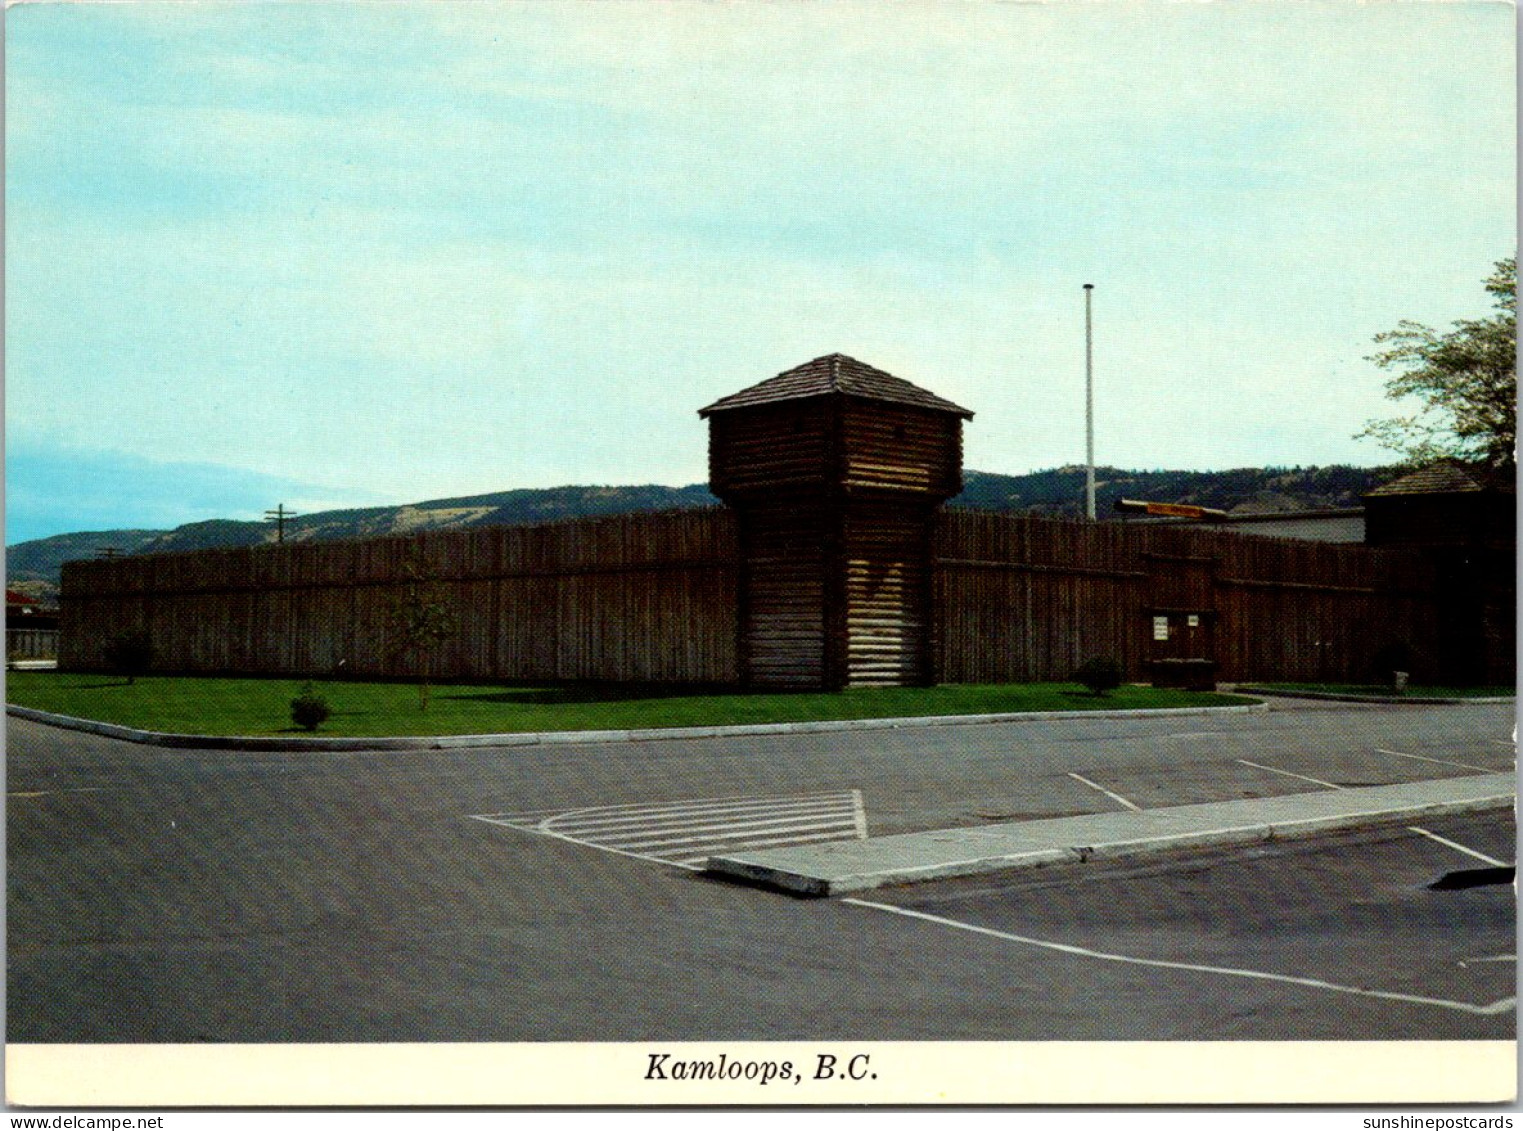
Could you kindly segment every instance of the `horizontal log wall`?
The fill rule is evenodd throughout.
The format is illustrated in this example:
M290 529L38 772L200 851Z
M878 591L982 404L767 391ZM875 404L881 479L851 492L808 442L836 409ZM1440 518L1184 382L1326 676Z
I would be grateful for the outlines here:
M710 419L710 488L723 498L731 494L804 487L820 493L834 474L836 407L825 398L755 408L742 412L719 412Z
M1396 640L1414 644L1422 664L1437 663L1426 643L1437 640L1438 618L1432 567L1412 552L1161 527L1147 524L1087 523L946 509L938 517L934 546L935 665L937 680L952 683L1062 680L1087 658L1110 657L1122 662L1130 678L1146 677L1153 616L1170 612L1212 613L1218 677L1231 680L1339 680L1363 678L1377 649Z
M822 506L801 502L796 505L757 506L744 510L742 519L746 564L744 574L744 630L745 678L759 688L818 689L828 681L826 649L826 576L832 517Z
M961 419L955 415L903 406L847 399L842 402L839 481L847 488L881 488L932 495L938 502L961 491Z
M844 514L844 623L837 629L843 634L844 683L855 686L923 684L930 681L925 646L928 632L929 531L934 511L928 506L911 506L900 500L856 501Z
M439 678L727 683L737 679L737 532L733 512L715 508L585 520L526 527L494 527L350 542L298 543L66 563L62 589L62 667L91 668L103 665L108 644L125 631L147 628L156 650L155 668L163 671L399 676L414 673L421 659L396 650L395 610L414 573L423 580L423 594L453 611L459 627L428 659L428 673Z

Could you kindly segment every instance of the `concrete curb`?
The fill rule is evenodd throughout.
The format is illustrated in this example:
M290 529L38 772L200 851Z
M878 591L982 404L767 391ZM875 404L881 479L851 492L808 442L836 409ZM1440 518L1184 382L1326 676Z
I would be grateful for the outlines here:
M1245 845L1415 819L1513 808L1516 791L1502 788L1513 775L1481 775L1486 780L1470 791L1457 786L1457 798L1397 800L1403 786L1388 786L1338 791L1345 799L1353 793L1356 806L1332 813L1315 813L1326 805L1314 800L1299 814L1274 815L1282 798L1255 803L1263 815L1259 820L1231 819L1247 803L1227 802L1121 814L1093 814L1122 833L1108 840L1073 839L1090 822L1084 817L1027 822L1021 840L1043 835L1042 825L1053 826L1054 843L1022 846L1015 851L996 851L999 833L992 829L953 829L880 838L877 845L905 858L898 863L863 870L830 858L857 855L874 841L855 841L710 858L708 872L802 896L834 896L887 886L1018 870L1052 864L1134 856L1180 849ZM1229 819L1214 825L1209 817L1199 829L1179 828L1210 809ZM980 840L991 841L987 853L977 853ZM927 859L949 851L951 858ZM1318 799L1323 793L1293 796Z
M1210 707L1043 712L853 720L625 730L542 732L440 736L352 737L205 736L147 731L6 704L7 714L30 721L135 743L173 748L226 749L265 751L407 751L597 743L688 740L706 738L806 734L1083 719L1115 719L1261 713L1268 710L1267 703Z
M1239 685L1237 689L1239 693L1277 697L1346 702L1409 705L1475 705L1510 703L1516 702L1516 698L1511 696L1493 697L1450 697L1382 696L1272 688L1253 685Z

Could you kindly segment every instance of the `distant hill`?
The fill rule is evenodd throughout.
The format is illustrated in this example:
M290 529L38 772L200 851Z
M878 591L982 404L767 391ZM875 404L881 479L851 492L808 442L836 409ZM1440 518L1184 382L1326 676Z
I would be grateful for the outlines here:
M113 548L125 554L138 552L156 538L162 535L161 531L132 529L63 534L21 543L6 549L6 585L48 604L55 600L61 564L66 560L97 557L104 548Z
M1128 471L1107 467L1096 468L1097 515L1113 513L1115 500L1124 499L1188 504L1244 513L1356 507L1362 505L1361 495L1395 476L1396 468L1359 468L1338 465L1306 468L1250 468L1208 472L1180 471ZM963 491L950 505L997 510L1019 510L1057 516L1082 514L1085 468L1076 465L1014 477L966 470Z
M435 529L534 523L571 518L710 505L718 501L703 484L680 487L644 486L569 486L545 489L523 489L404 505L328 511L299 516L287 522L286 539L292 541L352 539ZM1097 509L1102 516L1111 513L1118 498L1199 505L1238 512L1288 511L1359 506L1361 495L1393 477L1396 470L1335 466L1316 468L1249 468L1215 472L1097 470ZM61 565L64 560L95 557L102 547L116 547L124 553L159 553L272 542L276 533L269 522L212 520L187 524L169 531L117 530L58 535L6 547L7 584L24 583L29 594L47 600L55 595ZM992 510L1026 511L1055 516L1082 514L1084 468L1068 467L1014 476L966 470L963 489L950 505Z

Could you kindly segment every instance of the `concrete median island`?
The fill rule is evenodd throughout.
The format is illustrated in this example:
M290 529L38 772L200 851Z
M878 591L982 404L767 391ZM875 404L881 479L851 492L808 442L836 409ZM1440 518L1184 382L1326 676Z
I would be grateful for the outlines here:
M1516 791L1515 774L1501 773L1369 787L1331 790L1249 800L1235 800L1131 812L1111 812L783 848L710 858L707 871L802 896L830 896L901 884L1190 847L1221 846L1308 835L1378 823L1512 807Z

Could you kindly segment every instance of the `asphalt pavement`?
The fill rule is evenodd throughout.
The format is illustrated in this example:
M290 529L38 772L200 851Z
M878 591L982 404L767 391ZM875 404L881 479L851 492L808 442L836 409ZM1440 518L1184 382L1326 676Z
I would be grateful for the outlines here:
M1258 860L1252 885L1199 886L1201 860L1222 877L1260 848L1196 850L1149 863L1146 883L1120 878L1105 895L1113 920L1144 924L1113 938L1077 909L1117 862L1074 863L1003 881L1015 895L944 914L949 882L873 891L871 899L804 900L706 877L692 861L713 839L868 838L1123 811L1152 809L1511 772L1512 706L1402 707L1296 703L1253 716L1073 720L881 731L446 751L288 753L151 748L10 719L8 726L8 1039L25 1042L227 1041L962 1040L1493 1038L1512 1034L1510 888L1492 886L1435 896L1424 886L1442 857L1467 861L1466 849L1511 862L1512 817L1504 810L1435 833L1459 848L1387 824L1273 848L1324 861L1315 885L1284 885ZM1447 924L1440 972L1422 930L1374 931L1367 907L1372 889L1395 890ZM1311 939L1322 950L1357 949L1367 972L1295 970ZM1248 892L1273 891L1285 918L1238 930ZM1136 954L1130 949L1174 897L1190 909ZM1408 971L1385 996L1349 992ZM1213 940L1209 961L1194 962L1197 937ZM1422 863L1393 872L1393 853Z

